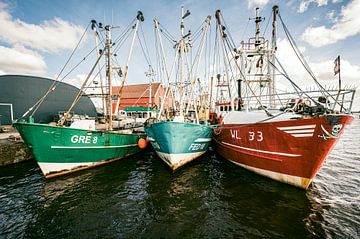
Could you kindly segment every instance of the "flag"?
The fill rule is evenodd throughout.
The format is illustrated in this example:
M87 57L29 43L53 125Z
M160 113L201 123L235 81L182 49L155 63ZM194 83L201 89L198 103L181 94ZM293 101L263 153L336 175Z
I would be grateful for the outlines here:
M335 64L334 69L334 75L338 74L340 71L340 56L339 56L335 59L334 64Z

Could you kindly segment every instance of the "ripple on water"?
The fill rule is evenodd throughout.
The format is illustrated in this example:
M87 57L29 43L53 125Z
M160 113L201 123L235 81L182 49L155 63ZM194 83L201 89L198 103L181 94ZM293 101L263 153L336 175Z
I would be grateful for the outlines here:
M309 189L305 191L253 174L222 159L211 151L195 161L174 173L150 151L145 152L111 164L51 180L45 181L34 161L0 168L0 237L19 238L130 238L136 237L151 238L171 238L180 236L190 238L272 238L359 238L360 218L359 193L360 183L359 170L360 148L358 136L360 132L360 122L356 119L335 147Z

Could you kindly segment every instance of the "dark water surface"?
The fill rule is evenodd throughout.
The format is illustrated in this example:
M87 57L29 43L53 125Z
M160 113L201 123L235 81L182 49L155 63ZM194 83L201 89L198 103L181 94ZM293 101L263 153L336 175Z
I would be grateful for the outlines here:
M253 174L222 159L212 151L173 174L156 156L154 152L148 151L109 165L77 173L49 181L45 181L35 161L0 168L0 238L180 238L257 238L261 237L284 238L360 238L360 121L358 118L346 131L309 189L305 191Z

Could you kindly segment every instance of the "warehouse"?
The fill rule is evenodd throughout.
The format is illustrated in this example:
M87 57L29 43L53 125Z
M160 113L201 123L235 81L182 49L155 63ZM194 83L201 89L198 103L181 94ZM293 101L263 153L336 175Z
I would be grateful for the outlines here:
M4 75L0 77L0 125L9 125L14 120L19 118L43 96L48 90L54 81L50 79L41 77L17 75ZM36 122L46 123L53 121L55 116L57 116L59 112L68 110L73 100L78 93L79 89L71 85L64 83L59 83L54 91L49 94L34 116ZM79 101L72 111L73 112L80 115L87 115L93 117L97 115L94 104L88 96L83 96Z

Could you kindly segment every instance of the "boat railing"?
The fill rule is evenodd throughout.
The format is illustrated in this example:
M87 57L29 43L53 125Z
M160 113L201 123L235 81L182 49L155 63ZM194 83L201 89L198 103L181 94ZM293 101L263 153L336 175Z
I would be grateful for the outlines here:
M255 40L256 40L255 37L251 37L253 38L249 38L248 42L241 41L241 50L255 50L257 45L258 47L266 50L269 49L269 41L267 40L263 37L259 37L259 39L260 43L256 43Z
M350 113L354 99L355 93L355 89L344 89L339 91L334 89L328 91L329 95L325 98L322 94L320 90L312 90L301 92L300 94L296 92L288 92L278 93L275 98L275 104L280 107L287 107L287 105L291 100L298 99L308 99L313 102L317 102L322 105L327 112L331 112L333 111L337 112ZM260 106L257 99L254 96L242 97L242 99L247 105L252 108L256 108ZM257 96L261 101L262 106L270 105L269 95L265 94L263 95L259 95ZM338 99L336 103L334 99Z

